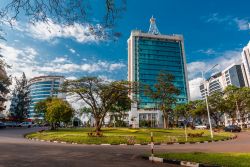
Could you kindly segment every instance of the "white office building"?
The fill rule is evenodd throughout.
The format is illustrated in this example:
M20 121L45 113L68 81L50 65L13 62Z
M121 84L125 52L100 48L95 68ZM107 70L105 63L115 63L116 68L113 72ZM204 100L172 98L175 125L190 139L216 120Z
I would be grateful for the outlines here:
M250 40L248 44L247 45L247 46L244 47L242 52L241 54L242 58L242 62L243 74L244 80L247 87L250 87Z
M207 95L209 95L217 91L221 92L222 91L228 86L230 85L234 85L238 87L242 87L246 86L245 80L244 78L242 64L239 62L240 63L236 63L232 64L222 71L213 75L206 80L205 82L201 83L200 87L200 91L203 99L204 97L205 99L205 92L206 94L205 87L207 90Z

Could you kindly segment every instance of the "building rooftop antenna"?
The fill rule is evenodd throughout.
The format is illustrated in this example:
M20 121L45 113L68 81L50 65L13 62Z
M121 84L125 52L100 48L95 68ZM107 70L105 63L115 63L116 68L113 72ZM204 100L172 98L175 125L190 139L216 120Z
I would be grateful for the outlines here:
M155 19L156 20L153 16L150 18L150 25L148 33L151 34L155 35L159 35L160 33L156 25Z

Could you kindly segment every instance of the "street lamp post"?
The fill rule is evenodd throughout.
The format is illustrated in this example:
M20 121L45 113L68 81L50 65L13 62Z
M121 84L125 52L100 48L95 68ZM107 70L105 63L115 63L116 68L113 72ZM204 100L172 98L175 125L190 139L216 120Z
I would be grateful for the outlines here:
M202 76L205 92L205 99L207 111L209 124L210 130L211 139L213 139L213 133L211 121L210 116L209 106L208 102L208 98L207 97L208 91L205 81L205 75L204 77L205 73L208 73L206 72L210 71L215 68L218 64L215 65L210 69L204 72L202 70Z

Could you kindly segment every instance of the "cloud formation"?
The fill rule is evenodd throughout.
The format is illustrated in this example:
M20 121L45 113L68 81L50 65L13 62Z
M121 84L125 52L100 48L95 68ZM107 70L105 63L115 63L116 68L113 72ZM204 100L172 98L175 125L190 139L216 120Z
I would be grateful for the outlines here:
M25 72L27 76L31 76L42 74L33 70L35 69L33 67L37 65L37 64L35 61L35 59L38 54L34 48L26 47L28 48L18 49L14 48L3 43L0 43L0 54L3 55L4 59L5 59L7 64L11 66L11 68L7 70L9 74L10 74L15 77L20 77L23 71L24 72Z
M201 82L202 82L202 78L200 77L196 78L191 80L189 80L190 96L191 100L196 100L201 98L201 95L199 87Z
M107 30L100 25L98 24L94 25L84 24L74 23L71 25L64 25L53 22L52 18L47 20L49 21L45 22L39 21L33 24L33 23L22 24L19 22L15 21L13 28L18 31L25 33L29 36L36 39L44 41L49 41L52 43L58 43L57 39L60 38L70 38L80 43L97 42L105 40L105 38L107 34ZM72 49L70 49L71 52L74 53L76 52ZM6 23L7 27L8 26L10 25Z
M91 34L90 32L89 25L86 24L85 26L77 23L75 23L72 25L66 26L54 23L50 18L47 23L42 22L38 22L33 25L29 25L29 35L30 35L35 38L42 40L50 40L56 38L71 38L77 41L78 42L83 43L90 42L94 42L98 41L98 40L95 35Z
M250 30L250 22L249 18L242 18L230 16L226 16L220 15L218 13L214 13L209 16L207 17L201 17L208 23L217 23L221 24L222 23L228 25L226 26L230 26L232 25L237 26L238 30L241 31Z
M201 72L204 71L206 71L213 67L214 65L218 64L218 66L213 70L218 71L220 71L224 69L228 66L236 62L239 62L241 59L241 50L239 49L234 49L236 50L231 50L215 53L222 56L220 56L215 58L202 61L198 61L192 62L187 64L188 76L190 80L201 76Z
M69 51L74 54L75 53L77 52L72 48L70 48Z
M55 74L56 73L61 75L65 75L69 77L74 73L85 73L89 74L94 73L100 75L106 73L111 73L117 70L119 70L125 67L125 64L105 61L99 60L91 62L90 61L86 62L74 63L70 60L64 56L53 58L55 59L45 61L44 63L40 63L37 59L39 54L35 49L30 47L19 49L7 45L3 43L0 43L0 52L4 57L6 61L12 67L8 71L11 75L16 77L21 76L22 72L25 72L26 76L29 78L41 75Z

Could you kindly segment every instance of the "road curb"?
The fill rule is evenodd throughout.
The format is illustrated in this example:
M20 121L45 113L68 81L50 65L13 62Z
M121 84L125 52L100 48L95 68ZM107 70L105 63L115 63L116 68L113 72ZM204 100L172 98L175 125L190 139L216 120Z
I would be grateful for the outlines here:
M170 159L160 158L161 157L142 156L142 159L148 160L154 162L165 163L178 165L192 167L222 167L218 165L211 165L200 163L193 162L187 161L174 160Z

